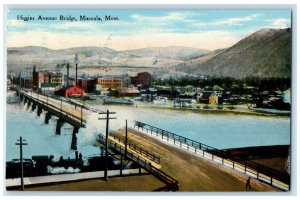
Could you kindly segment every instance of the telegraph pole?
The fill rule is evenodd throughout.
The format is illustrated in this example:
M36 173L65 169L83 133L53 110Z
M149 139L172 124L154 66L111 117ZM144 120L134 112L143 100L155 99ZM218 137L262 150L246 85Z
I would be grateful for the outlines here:
M21 190L24 191L24 187L23 172L23 156L22 147L23 145L27 145L27 143L22 143L27 141L25 140L23 140L21 136L20 139L16 140L19 142L15 143L15 144L20 146L20 153L21 169Z
M126 118L126 122L125 133L125 156L127 154L127 150L128 138L127 124L127 120Z
M108 115L113 114L117 114L114 112L109 112L109 110L106 111L108 112L102 112L98 114L106 114L106 117L104 118L97 118L100 120L106 120L106 135L105 140L106 138L105 147L105 154L106 164L104 176L105 180L108 181L108 139L109 123L109 119L116 119L115 117L111 117Z

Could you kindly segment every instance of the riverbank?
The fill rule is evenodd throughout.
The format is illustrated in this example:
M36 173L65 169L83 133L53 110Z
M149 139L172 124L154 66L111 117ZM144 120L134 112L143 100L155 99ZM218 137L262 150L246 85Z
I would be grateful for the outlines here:
M196 104L192 107L175 107L169 103L170 104L156 104L148 102L139 102L135 101L133 105L118 105L130 108L136 108L157 109L183 111L188 111L196 113L213 114L229 114L248 115L263 116L270 117L268 116L275 117L289 117L291 116L285 114L285 115L278 113L274 113L260 112L253 110L249 110L247 105L246 104L240 105L235 105L234 107L230 105L225 105L221 108L217 108L219 107L215 105L197 104ZM86 104L90 106L94 106L96 105L103 104L103 97L101 98L97 97L93 97L96 99L92 100L86 100L85 103Z

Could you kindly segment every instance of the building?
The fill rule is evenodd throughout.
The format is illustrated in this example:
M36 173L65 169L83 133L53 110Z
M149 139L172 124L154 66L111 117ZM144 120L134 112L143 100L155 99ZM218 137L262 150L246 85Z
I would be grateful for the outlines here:
M140 84L141 84L146 87L149 87L151 84L151 74L147 72L140 72L142 73L137 73L137 76L131 77L131 84L135 86L139 85Z
M200 93L197 95L197 101L200 103L209 104L209 99L213 92L208 91L204 91Z
M110 77L106 77L96 78L96 90L99 90L107 88L113 89L117 89L123 87L123 79L120 77L116 77L112 76Z
M54 84L54 85L58 86L62 86L63 84L63 74L59 72L48 72L48 83Z
M40 86L39 92L43 94L54 94L54 92L58 89L56 85L52 83L41 83L41 88Z
M117 96L122 97L126 96L127 97L134 97L139 95L140 93L140 91L135 87L125 87L117 89L117 93L116 91Z
M63 86L64 80L63 82L64 77L62 73L58 72L42 71L37 71L36 66L34 66L32 74L32 88L35 90L41 89L41 84L44 83L50 83L56 87L57 86Z
M94 91L95 91L96 87L95 89L95 79L89 78L83 79L85 78L79 78L77 79L77 83L76 85L84 89L85 92L90 93Z
M218 105L223 104L223 102L222 93L220 92L213 92L209 97L209 104Z
M54 93L57 95L65 97L80 96L82 97L84 94L84 89L78 86L76 86L70 85L72 86L68 86L64 87Z

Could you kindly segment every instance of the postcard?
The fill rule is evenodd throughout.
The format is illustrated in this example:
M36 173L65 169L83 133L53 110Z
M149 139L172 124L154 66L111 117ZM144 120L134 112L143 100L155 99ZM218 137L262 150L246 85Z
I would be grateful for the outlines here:
M102 9L98 8L84 9L33 9L8 9L6 24L7 63L6 122L6 157L5 186L7 191L80 191L149 192L153 191L192 192L286 192L291 191L291 100L293 9L253 9L185 9L176 8L166 9Z

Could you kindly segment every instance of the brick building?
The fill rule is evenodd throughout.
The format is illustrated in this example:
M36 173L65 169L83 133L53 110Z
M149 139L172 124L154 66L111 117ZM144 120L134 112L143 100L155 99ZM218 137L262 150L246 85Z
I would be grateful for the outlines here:
M151 85L151 74L147 72L140 72L142 73L137 73L137 76L131 77L131 84L135 86L140 85L138 84L143 84L141 85L148 87Z
M95 84L96 80L94 79L89 78L85 79L83 78L79 78L77 79L77 83L76 85L84 89L84 91L89 93L94 91L95 89Z
M84 94L84 89L78 86L74 86L72 85L70 86L64 87L54 93L57 95L65 97L77 96L81 96L81 98Z
M32 86L34 90L42 89L41 88L41 84L44 83L49 83L55 86L62 86L64 81L63 80L63 74L59 72L42 71L38 71L36 70L36 66L34 66L32 76Z
M97 78L96 81L96 89L104 88L117 89L123 87L123 79L120 77L100 77L102 78Z

